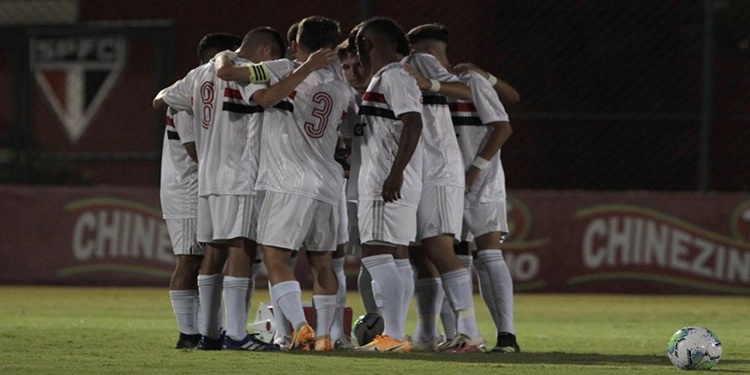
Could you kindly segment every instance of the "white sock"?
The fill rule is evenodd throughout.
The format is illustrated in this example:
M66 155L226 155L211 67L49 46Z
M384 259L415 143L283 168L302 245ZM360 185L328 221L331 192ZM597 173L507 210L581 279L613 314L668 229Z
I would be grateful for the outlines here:
M197 290L170 290L170 298L179 331L184 334L191 335L199 333L197 322L199 302Z
M272 291L274 298L274 309L279 309L280 311L292 325L293 329L297 329L302 324L306 322L301 300L301 291L299 283L296 281L285 281L272 286Z
M242 340L247 334L246 329L248 314L248 290L251 279L244 277L225 276L223 282L226 317L225 327L227 336L235 340Z
M464 266L466 268L471 272L472 268L473 258L471 255L457 255L457 257L461 262Z
M221 333L222 311L222 307L221 303L223 278L223 274L215 274L213 275L198 275L197 280L199 300L200 307L199 312L200 316L199 321L199 331L201 335L206 336L212 339L218 339Z
M412 298L414 294L415 286L414 274L411 262L407 259L396 259L395 263L404 287L404 298L402 304L401 320L405 322L407 319L410 308Z
M336 313L337 303L337 295L312 295L313 304L316 312L316 336L318 337L327 336L332 337L330 328L333 322L334 317Z
M360 272L358 278L358 289L362 299L364 308L366 313L380 313L376 303L374 298L374 294L372 288L372 278L369 272L363 264L360 268Z
M269 281L268 283L269 293L273 310L273 316L274 320L275 328L274 340L279 338L286 337L291 338L292 333L291 328L291 323L289 322L276 304L276 297L274 294L274 290Z
M440 303L437 303L438 291L440 291L440 296L444 295L442 292L441 280L437 278L416 279L415 286L415 290L417 317L417 321L413 337L414 340L423 342L431 340L435 337L438 330L437 323L442 297Z
M467 269L463 268L458 270L452 271L441 275L444 290L452 308L456 314L456 322L457 332L465 334L471 337L479 336L479 332L474 311L471 275Z
M445 293L444 287L441 295L440 293L439 304L440 302L440 317L445 334L446 340L451 341L456 335L456 316ZM441 286L442 288L442 281Z
M333 270L336 276L338 283L338 288L336 296L336 302L335 313L331 327L330 334L332 341L335 341L345 336L343 318L343 313L346 303L346 295L347 291L346 280L344 269L345 257L332 259L333 266Z
M383 315L385 329L384 334L398 340L403 340L405 333L405 323L401 318L404 288L392 255L387 254L371 256L362 258L362 262L369 272L372 278L372 287L375 300Z
M258 262L253 264L250 272L248 288L246 300L248 311L252 306L252 301L254 293L256 286L256 276L259 271L262 267L262 262Z
M484 264L491 288L494 307L498 315L497 320L495 321L498 332L506 332L515 334L514 322L513 282L501 250L497 249L482 250L478 252L478 257ZM493 312L493 320L495 315Z

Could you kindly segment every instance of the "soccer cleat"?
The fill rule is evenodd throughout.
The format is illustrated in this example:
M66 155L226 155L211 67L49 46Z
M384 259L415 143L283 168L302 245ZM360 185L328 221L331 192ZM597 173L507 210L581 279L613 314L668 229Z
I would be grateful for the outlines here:
M324 336L316 338L313 349L315 351L329 351L333 350L333 346L330 339L330 336Z
M486 341L483 337L479 336L472 338L467 335L460 333L441 350L445 352L462 353L471 352L486 351Z
M221 350L223 344L224 338L223 333L218 339L212 339L207 336L201 336L198 344L196 348L198 350Z
M349 350L353 349L352 343L351 342L349 338L345 336L342 336L342 337L335 341L334 346L333 344L334 349L339 350Z
M424 341L419 341L412 338L411 343L411 350L417 352L433 352L438 351L438 347L440 343L441 338L433 337L434 338Z
M411 352L411 345L408 340L398 340L386 335L377 335L371 342L366 345L354 348L354 350L359 351L391 352Z
M180 331L180 335L175 347L177 349L187 349L189 350L196 349L198 345L201 338L201 334L185 334Z
M257 334L248 334L241 340L235 340L227 336L224 339L222 347L223 350L234 350L257 351L280 351L280 346L265 342L257 338Z
M505 332L500 332L497 336L497 344L494 348L489 351L492 353L517 353L521 351L521 350L516 340L516 336L513 334Z
M291 342L289 346L289 350L302 349L308 348L315 343L315 337L316 335L312 327L308 323L303 323L299 328L295 330L292 336Z

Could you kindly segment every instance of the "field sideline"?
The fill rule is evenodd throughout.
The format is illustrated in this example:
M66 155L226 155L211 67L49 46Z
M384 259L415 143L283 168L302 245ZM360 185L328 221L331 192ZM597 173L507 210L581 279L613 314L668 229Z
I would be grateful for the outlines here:
M631 295L558 295L520 294L516 296L516 327L522 353L513 355L424 353L390 354L340 352L324 353L252 353L181 351L173 349L176 338L176 329L166 288L89 288L0 286L0 374L231 374L235 373L286 374L305 372L317 374L485 374L495 372L514 374L672 374L681 372L670 363L665 354L666 342L674 331L686 325L703 325L714 331L723 343L723 357L713 372L750 373L750 297ZM481 299L477 295L475 300L481 331L494 346L494 328ZM255 295L250 316L253 321L259 301L269 301L267 291L261 288ZM357 317L363 310L358 295L350 292L349 303ZM406 331L412 332L415 318L413 311Z

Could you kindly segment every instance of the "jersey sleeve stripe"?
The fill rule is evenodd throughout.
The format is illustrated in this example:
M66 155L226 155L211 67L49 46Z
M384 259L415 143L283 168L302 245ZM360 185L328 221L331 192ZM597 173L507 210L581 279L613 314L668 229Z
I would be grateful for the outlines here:
M423 99L422 101L424 105L447 105L448 103L447 99L445 96L433 95L423 95Z
M238 113L249 114L263 112L264 110L262 106L256 105L248 105L236 103L228 102L224 102L222 106L222 110L229 112Z
M374 116L381 117L393 120L397 120L398 119L393 111L387 109L366 105L362 105L359 110L359 115L369 115Z
M384 94L375 92L372 92L368 91L363 94L362 99L363 102L368 101L376 102L381 103L387 104L387 102Z
M179 134L175 131L167 131L167 138L171 140L180 140L180 138Z
M452 116L451 118L454 126L481 126L485 125L478 116Z

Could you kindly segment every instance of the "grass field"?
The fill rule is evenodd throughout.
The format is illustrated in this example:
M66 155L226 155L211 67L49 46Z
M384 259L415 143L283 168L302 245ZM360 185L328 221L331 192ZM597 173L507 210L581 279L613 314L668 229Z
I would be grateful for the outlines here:
M554 295L520 294L516 296L516 327L522 353L512 355L428 353L389 354L342 352L318 353L266 353L181 351L173 349L177 334L167 290L154 288L100 288L14 287L2 286L0 290L0 374L229 374L240 373L263 374L452 374L673 374L681 372L670 363L665 354L666 342L674 331L686 325L703 325L713 330L723 343L723 358L712 372L731 373L750 373L750 297L595 295ZM479 297L475 299L481 331L494 346L494 327ZM254 317L259 301L268 301L268 293L261 290L256 293L250 316ZM363 311L358 295L350 293L349 300L356 316ZM414 323L412 319L406 329L411 332Z

